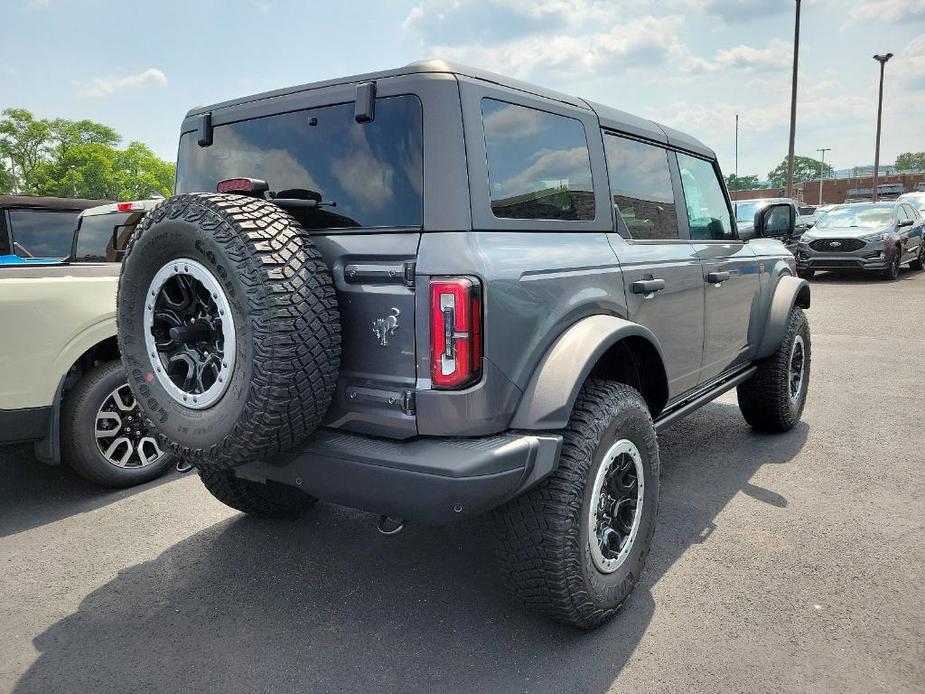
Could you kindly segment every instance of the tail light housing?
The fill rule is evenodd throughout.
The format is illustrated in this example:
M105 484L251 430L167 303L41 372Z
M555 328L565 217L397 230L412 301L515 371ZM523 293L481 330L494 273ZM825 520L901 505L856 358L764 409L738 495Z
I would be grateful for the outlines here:
M481 377L482 343L482 308L481 285L477 279L468 277L432 278L430 283L432 384L435 389L460 389L477 382Z

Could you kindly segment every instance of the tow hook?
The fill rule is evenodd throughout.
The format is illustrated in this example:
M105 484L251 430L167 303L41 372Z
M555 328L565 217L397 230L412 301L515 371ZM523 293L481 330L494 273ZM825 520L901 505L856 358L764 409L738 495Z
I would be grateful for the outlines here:
M194 469L193 465L185 461L179 460L176 464L175 468L178 473L183 474L190 472Z
M380 533L387 536L396 535L404 529L405 525L405 520L393 518L387 515L380 515L377 524L377 528Z

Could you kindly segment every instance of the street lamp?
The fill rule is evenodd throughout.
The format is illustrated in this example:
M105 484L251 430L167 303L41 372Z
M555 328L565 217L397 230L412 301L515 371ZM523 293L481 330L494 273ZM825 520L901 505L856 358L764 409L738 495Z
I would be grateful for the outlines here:
M878 188L879 168L881 129L883 94L884 70L886 62L894 56L891 52L884 55L874 55L873 58L879 62L880 66L879 96L878 105L876 135L875 158L874 165L872 199L875 203L878 199Z
M796 115L797 92L797 82L799 47L800 20L801 0L796 0L795 30L794 37L792 84L790 126L786 189L786 197L793 198L793 180L794 158Z
M819 203L820 207L823 203L823 184L824 164L825 152L831 151L831 148L820 148L815 151L821 152L820 171Z

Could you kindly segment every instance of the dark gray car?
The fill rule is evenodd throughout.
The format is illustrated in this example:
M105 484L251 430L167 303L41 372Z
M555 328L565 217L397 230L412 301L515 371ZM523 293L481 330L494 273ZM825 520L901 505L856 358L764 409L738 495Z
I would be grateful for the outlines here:
M786 431L798 422L804 405L810 374L809 286L795 276L795 260L777 239L794 233L795 215L788 205L770 205L758 215L754 240L741 240L714 152L688 135L611 108L496 75L436 61L287 89L190 111L182 125L175 195L150 212L124 260L118 308L120 346L133 389L165 446L196 465L209 492L236 509L266 517L291 514L320 499L379 513L382 532L397 532L405 521L440 524L492 511L504 579L525 602L558 620L588 628L614 614L640 577L655 528L659 480L657 432L735 386L746 421L762 431Z
M855 270L876 271L886 278L894 280L898 277L901 265L907 263L914 270L922 270L925 265L925 245L923 241L925 222L913 205L905 202L892 201L877 203L856 203L836 206L821 214L814 228L802 235L795 253L800 277L811 279L817 270Z

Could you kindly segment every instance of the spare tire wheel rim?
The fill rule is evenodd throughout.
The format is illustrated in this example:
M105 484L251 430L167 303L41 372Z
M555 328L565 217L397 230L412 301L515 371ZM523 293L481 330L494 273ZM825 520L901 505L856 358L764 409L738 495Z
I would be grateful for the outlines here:
M106 397L97 412L95 422L95 440L100 454L112 465L119 468L143 468L160 461L165 454L156 441L146 430L142 413L127 383L114 390Z
M595 477L588 519L588 540L593 563L600 572L607 574L613 573L624 563L632 548L638 533L643 506L644 476L642 457L636 445L626 439L620 439L611 446L606 453Z
M195 260L180 257L166 264L154 275L145 298L144 319L144 333L146 349L154 376L171 398L185 407L200 410L214 405L228 388L235 361L235 329L231 308L221 284L207 268Z

